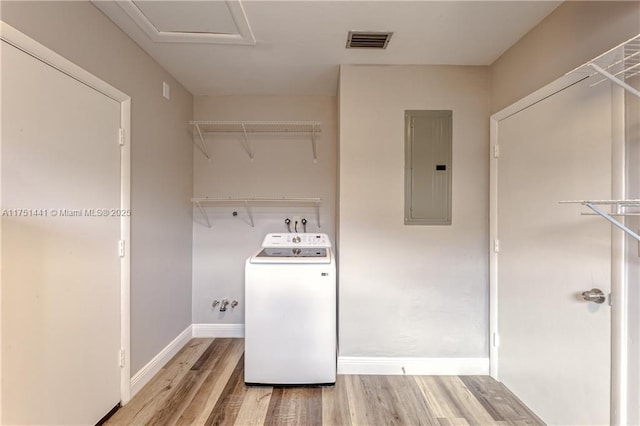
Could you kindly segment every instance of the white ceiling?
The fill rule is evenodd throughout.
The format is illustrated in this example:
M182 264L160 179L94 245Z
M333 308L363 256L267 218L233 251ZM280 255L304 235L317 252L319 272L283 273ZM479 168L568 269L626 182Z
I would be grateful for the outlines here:
M321 0L249 1L225 0L215 0L210 2L129 0L118 2L136 7L160 31L187 31L186 36L197 36L203 32L224 33L221 37L238 37L244 25L244 44L216 44L199 41L174 42L156 41L116 2L100 0L93 2L111 19L190 91L195 95L271 95L300 94L336 95L339 64L412 64L489 65L559 5L560 1L371 1L364 0L336 1ZM348 30L394 31L387 50L345 49ZM241 22L243 8L249 28Z

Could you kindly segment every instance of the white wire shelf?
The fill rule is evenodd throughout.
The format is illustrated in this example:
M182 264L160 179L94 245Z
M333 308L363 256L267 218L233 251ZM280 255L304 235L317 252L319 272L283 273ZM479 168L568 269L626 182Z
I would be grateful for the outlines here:
M282 197L278 198L260 197L197 197L191 198L191 202L197 207L210 229L212 226L207 213L201 204L239 205L243 205L247 213L251 226L254 227L253 213L251 207L257 205L266 205L270 204L275 205L287 204L304 206L305 205L311 205L315 207L316 216L318 227L321 227L319 207L321 203L321 198L303 197Z
M567 200L565 201L560 201L561 204L583 204L583 205L587 203L595 205L616 205L623 206L640 207L640 200Z
M638 241L640 241L640 235L629 228L614 217L638 216L640 212L628 212L624 211L625 208L634 207L640 207L640 200L570 200L568 201L560 201L560 203L567 204L580 204L588 208L594 212L592 213L582 213L585 214L595 214L602 217L621 230ZM615 207L617 211L613 213L608 213L599 208L606 205Z
M640 33L638 35L571 71L567 75L572 73L583 74L585 78L595 76L599 74L603 77L591 84L594 86L609 80L625 89L636 96L640 97L640 90L628 84L625 80L640 74Z
M219 133L235 133L242 134L243 138L241 144L251 160L255 159L250 140L249 135L267 134L271 133L290 134L300 134L309 135L311 140L313 159L315 163L317 161L316 142L317 136L321 131L321 122L317 121L190 121L189 124L193 125L200 142L199 145L194 138L194 143L202 152L208 160L212 160L205 143L205 135Z
M567 77L572 74L583 75L585 79L599 75L603 77L596 80L591 86L598 85L605 81L610 81L636 96L640 97L640 90L628 84L627 80L640 74L640 33L638 35L617 46L566 74ZM640 235L619 221L615 217L623 218L630 216L638 216L640 212L635 211L629 212L625 208L640 208L640 200L573 200L560 202L567 203L580 204L590 209L593 213L582 213L586 215L599 215L624 232L640 242ZM617 211L609 213L604 211L600 208L608 204Z

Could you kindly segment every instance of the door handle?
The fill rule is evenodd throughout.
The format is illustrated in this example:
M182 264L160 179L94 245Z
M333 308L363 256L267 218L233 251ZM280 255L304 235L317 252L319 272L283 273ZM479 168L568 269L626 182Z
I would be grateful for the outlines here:
M584 300L588 302L593 302L598 304L602 304L606 301L606 297L605 293L601 290L597 288L590 289L592 290L582 292L581 294L583 299Z

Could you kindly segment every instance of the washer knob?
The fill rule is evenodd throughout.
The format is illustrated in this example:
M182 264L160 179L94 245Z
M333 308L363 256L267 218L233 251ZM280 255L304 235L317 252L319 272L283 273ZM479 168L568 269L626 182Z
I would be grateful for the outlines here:
M299 236L295 236L292 238L292 242L295 243L299 243L301 242L301 238Z

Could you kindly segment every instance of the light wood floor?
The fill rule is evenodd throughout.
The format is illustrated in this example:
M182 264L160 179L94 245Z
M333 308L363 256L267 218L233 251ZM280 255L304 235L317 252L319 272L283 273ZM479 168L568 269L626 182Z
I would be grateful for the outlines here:
M106 424L166 425L174 424L277 425L519 425L544 424L505 387L487 376L371 376L339 375L335 387L246 387L243 380L243 339L201 339L191 340L126 406L117 411Z

